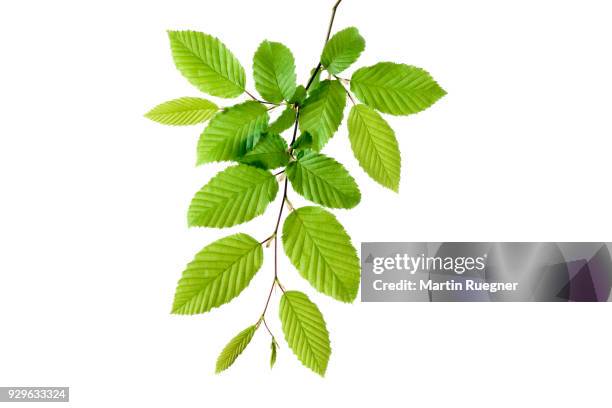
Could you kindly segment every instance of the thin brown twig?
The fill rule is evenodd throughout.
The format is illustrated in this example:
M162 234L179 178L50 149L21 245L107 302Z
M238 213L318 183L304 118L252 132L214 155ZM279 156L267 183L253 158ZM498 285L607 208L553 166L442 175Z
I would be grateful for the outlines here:
M326 37L324 45L325 46L329 40L331 35L332 28L335 18L337 10L342 0L338 0L335 4L332 9L332 14L330 20Z
M275 337L266 322L265 318L262 319L264 325L268 332L271 336L274 342L276 342Z
M345 86L342 81L338 76L334 75L334 78L336 78L345 91L349 98L353 104L354 105L356 105L356 103L352 95L348 89Z
M313 72L305 88L306 92L309 89L313 82L316 76L317 75L318 75L320 70L322 66L323 65L319 62L317 66Z
M265 325L265 314L272 296L274 287L278 284L279 288L284 292L284 290L278 278L278 252L277 237L283 212L287 198L288 183L288 179L284 179L283 196L274 231L269 237L260 243L262 245L272 239L274 240L274 278L260 319L264 321ZM298 128L299 108L296 114L296 120L294 128L292 143L294 142L296 137ZM271 332L269 333L274 337Z
M256 97L251 93L247 90L245 90L245 93L255 101L261 103L261 104L274 105L272 106L277 107L280 105L278 104L261 100Z
M272 295L276 280L275 280L272 286L271 286L269 294L263 311L261 316L262 320L266 321L265 320L264 317L270 302L271 296Z
M330 38L332 29L336 14L338 8L342 0L338 0L335 4L332 9L332 13L328 27L324 45L324 48ZM306 85L305 90L308 90L312 84L315 78L319 73L322 67L322 63L320 61L316 67Z

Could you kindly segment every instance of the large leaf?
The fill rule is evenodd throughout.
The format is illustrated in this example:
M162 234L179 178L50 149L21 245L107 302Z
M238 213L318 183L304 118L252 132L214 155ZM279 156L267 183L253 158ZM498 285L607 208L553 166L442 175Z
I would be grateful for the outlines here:
M271 125L270 123L269 132L275 134L280 134L293 126L296 120L296 112L292 107L287 107Z
M337 74L343 71L356 61L365 48L365 41L361 36L357 28L353 27L349 27L335 34L327 43L323 51L321 58L322 65L332 74Z
M283 332L286 340L293 352L304 365L324 377L331 352L329 336L324 319L316 305L310 301L305 294L295 291L286 291L281 298L279 313Z
M287 166L286 173L295 191L309 200L330 208L353 208L359 203L361 196L359 189L353 178L342 165L333 159L322 154L309 151L296 161L292 162Z
M259 242L247 234L236 234L221 239L210 244L197 254L192 262L188 264L177 286L172 310L173 314L200 314L227 303L240 294L248 285L255 274L261 267L263 260L263 251Z
M355 299L358 291L360 279L360 266L356 251L351 243L350 238L342 226L332 214L319 207L303 207L292 212L284 222L282 239L285 251L292 263L304 278L308 280L314 288L340 301L351 302Z
M191 31L168 31L174 62L181 73L195 86L202 91L214 96L229 98L237 97L244 92L246 77L244 69L235 57L220 40L207 34Z
M370 177L385 187L397 192L399 187L401 163L400 153L394 131L378 113L366 105L356 105L351 110L348 121L349 138L353 152L362 167Z
M289 157L287 142L281 136L274 134L264 134L253 148L238 160L242 163L248 164L265 169L274 169L285 166L288 164L290 156Z
M265 106L255 101L248 101L226 109L214 116L201 135L198 145L198 157L197 164L201 164L220 161L235 160L243 155L254 146L260 135L267 127L269 117Z
M217 105L212 102L205 99L193 97L184 97L165 102L158 105L145 114L145 117L162 124L171 125L192 125L204 122L211 118L219 109Z
M279 103L284 100L290 100L294 94L296 87L296 78L294 57L289 49L281 43L267 41L263 41L256 52L254 58L253 68L254 72L255 86L257 90L264 99L270 102Z
M275 197L278 191L278 184L275 178L270 172L247 165L241 164L226 169L215 176L194 196L188 211L188 220L189 226L208 227L215 227L220 228L233 226L250 220L263 213L268 205Z
M249 344L257 328L255 325L254 325L247 328L231 339L229 343L224 348L218 357L216 364L216 372L217 374L225 370L230 367Z
M446 93L426 71L420 68L403 64L399 64L388 62L382 62L370 67L365 67L358 70L352 75L351 84L351 89L360 100L367 105L382 112L397 115L406 115L419 112L429 107L446 94Z
M331 81L327 80L322 82L318 87L306 100L300 114L299 121L300 130L303 132L309 132L313 138L313 150L320 151L337 130L342 121L343 113L346 103L346 94L341 84L337 81Z

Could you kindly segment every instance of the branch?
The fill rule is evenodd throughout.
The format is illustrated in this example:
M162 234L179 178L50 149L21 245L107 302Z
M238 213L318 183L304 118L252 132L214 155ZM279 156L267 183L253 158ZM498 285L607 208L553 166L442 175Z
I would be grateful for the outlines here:
M332 9L332 13L328 27L326 38L324 44L324 48L330 38L332 29L336 14L338 8L342 0L338 0L335 4ZM319 62L309 80L304 90L308 90L312 84L315 78L319 73L322 67L321 61Z
M323 65L319 62L313 73L310 78L305 88L306 92L309 89L315 78L319 73L322 66Z
M266 302L258 324L262 321L274 341L274 336L267 324L265 320L265 316L276 284L284 293L285 291L278 278L278 232L284 208L288 200L287 194L288 186L288 178L285 178L284 183L282 199L278 215L273 233L266 239L260 243L262 245L270 242L270 240L274 240L274 279L270 288ZM329 24L324 45L325 46L329 40L338 7L343 0L337 0L332 9L332 13ZM289 149L290 156L293 152L291 145L293 145L297 137L300 113L300 107L297 108L293 133ZM320 61L312 74L304 90L308 90L322 67ZM246 92L251 98L262 103L268 103L260 101L247 91ZM353 100L346 87L345 90L351 99ZM284 172L282 171L274 175L276 176Z
M327 33L326 38L324 45L325 46L329 40L331 33L332 28L335 18L337 10L337 9L342 1L343 0L338 0L335 4L332 9L332 13Z
M255 101L260 103L262 104L273 105L273 107L276 107L280 105L270 102L265 101L257 98L251 93L247 90L245 90L245 93L251 98ZM271 109L273 109L272 107Z

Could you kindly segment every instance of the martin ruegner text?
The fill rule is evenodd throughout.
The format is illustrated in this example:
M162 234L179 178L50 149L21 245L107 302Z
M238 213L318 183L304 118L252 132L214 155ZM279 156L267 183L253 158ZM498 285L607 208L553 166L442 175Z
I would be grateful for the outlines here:
M404 279L396 282L384 282L381 280L375 280L373 283L374 290L379 291L470 291L477 291L494 293L500 291L516 291L518 287L518 282L486 282L467 279L461 282L453 280L449 280L438 282L427 279L427 280L422 279L417 281Z

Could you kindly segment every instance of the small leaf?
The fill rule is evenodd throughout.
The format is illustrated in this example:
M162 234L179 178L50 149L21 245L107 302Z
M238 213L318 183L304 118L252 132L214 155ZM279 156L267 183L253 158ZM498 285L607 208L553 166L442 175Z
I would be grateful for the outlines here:
M292 104L302 105L306 97L306 91L304 87L305 86L299 85L296 89L293 95L293 96L287 101Z
M220 172L207 183L194 197L188 211L188 220L189 226L222 228L237 225L250 220L263 213L270 202L273 201L278 191L278 184L275 178L270 172L247 165L242 164L225 169Z
M277 134L265 134L260 139L255 146L254 149L248 152L238 160L241 162L264 169L274 169L286 166L289 162L288 146L285 140Z
M351 90L365 104L382 112L397 115L406 115L419 112L429 107L446 94L446 93L425 70L412 66L387 62L383 62L372 66L359 69L352 75L351 84Z
M288 291L283 294L280 303L280 319L285 338L290 347L302 364L322 376L325 374L331 352L329 336L324 319L316 305L310 301L305 294L295 291Z
M245 89L246 76L244 69L236 58L221 41L214 37L200 32L188 31L168 31L174 61L177 68L192 84L202 91L211 95L226 98L232 98L241 95Z
M304 278L308 280L313 287L323 293L343 302L351 302L356 298L360 280L360 266L356 251L351 243L350 238L343 227L331 213L319 207L303 207L292 212L285 220L282 238L285 251L292 263Z
M320 151L337 130L342 122L343 113L346 103L346 94L341 84L337 81L331 81L327 80L322 82L318 88L305 100L299 119L299 125L302 132L309 132L313 138L313 150Z
M248 285L255 274L260 268L263 262L263 249L258 241L246 234L235 234L216 241L207 246L197 254L192 262L188 264L178 283L171 313L192 315L203 313L227 303L239 295Z
M277 357L277 348L276 341L273 339L272 338L271 345L271 349L270 364L270 368L273 368L275 364Z
M169 125L192 125L204 122L211 118L219 109L217 105L205 99L193 97L184 97L165 102L155 107L145 114L145 117L159 123Z
M213 162L235 160L245 154L257 141L261 134L267 127L269 117L265 106L255 101L248 101L228 108L214 116L201 135L198 145L198 165Z
M327 43L323 51L321 58L322 65L332 74L337 74L343 71L356 61L365 48L365 41L361 36L357 28L353 27L349 27L335 34Z
M342 165L333 159L322 154L307 151L299 160L292 162L287 166L286 173L295 191L309 200L330 208L354 208L360 201L361 195L358 187L353 178Z
M230 341L221 352L216 363L216 374L218 374L230 367L249 344L253 337L257 328L255 325L253 325L244 330L234 337Z
M300 135L292 145L293 150L302 150L311 148L313 141L312 137L309 132L305 132Z
M269 133L276 134L280 134L293 126L296 120L296 114L295 110L290 107L287 107L274 122L270 125L269 129Z
M253 67L254 71L255 87L262 97L270 102L279 103L284 100L288 100L294 95L296 88L296 79L294 58L291 52L287 47L280 43L267 41L263 41L259 47L255 54Z
M401 164L401 159L397 141L394 132L381 115L366 105L356 105L351 110L348 121L349 138L353 152L361 166L370 177L385 187L397 192L399 187Z

